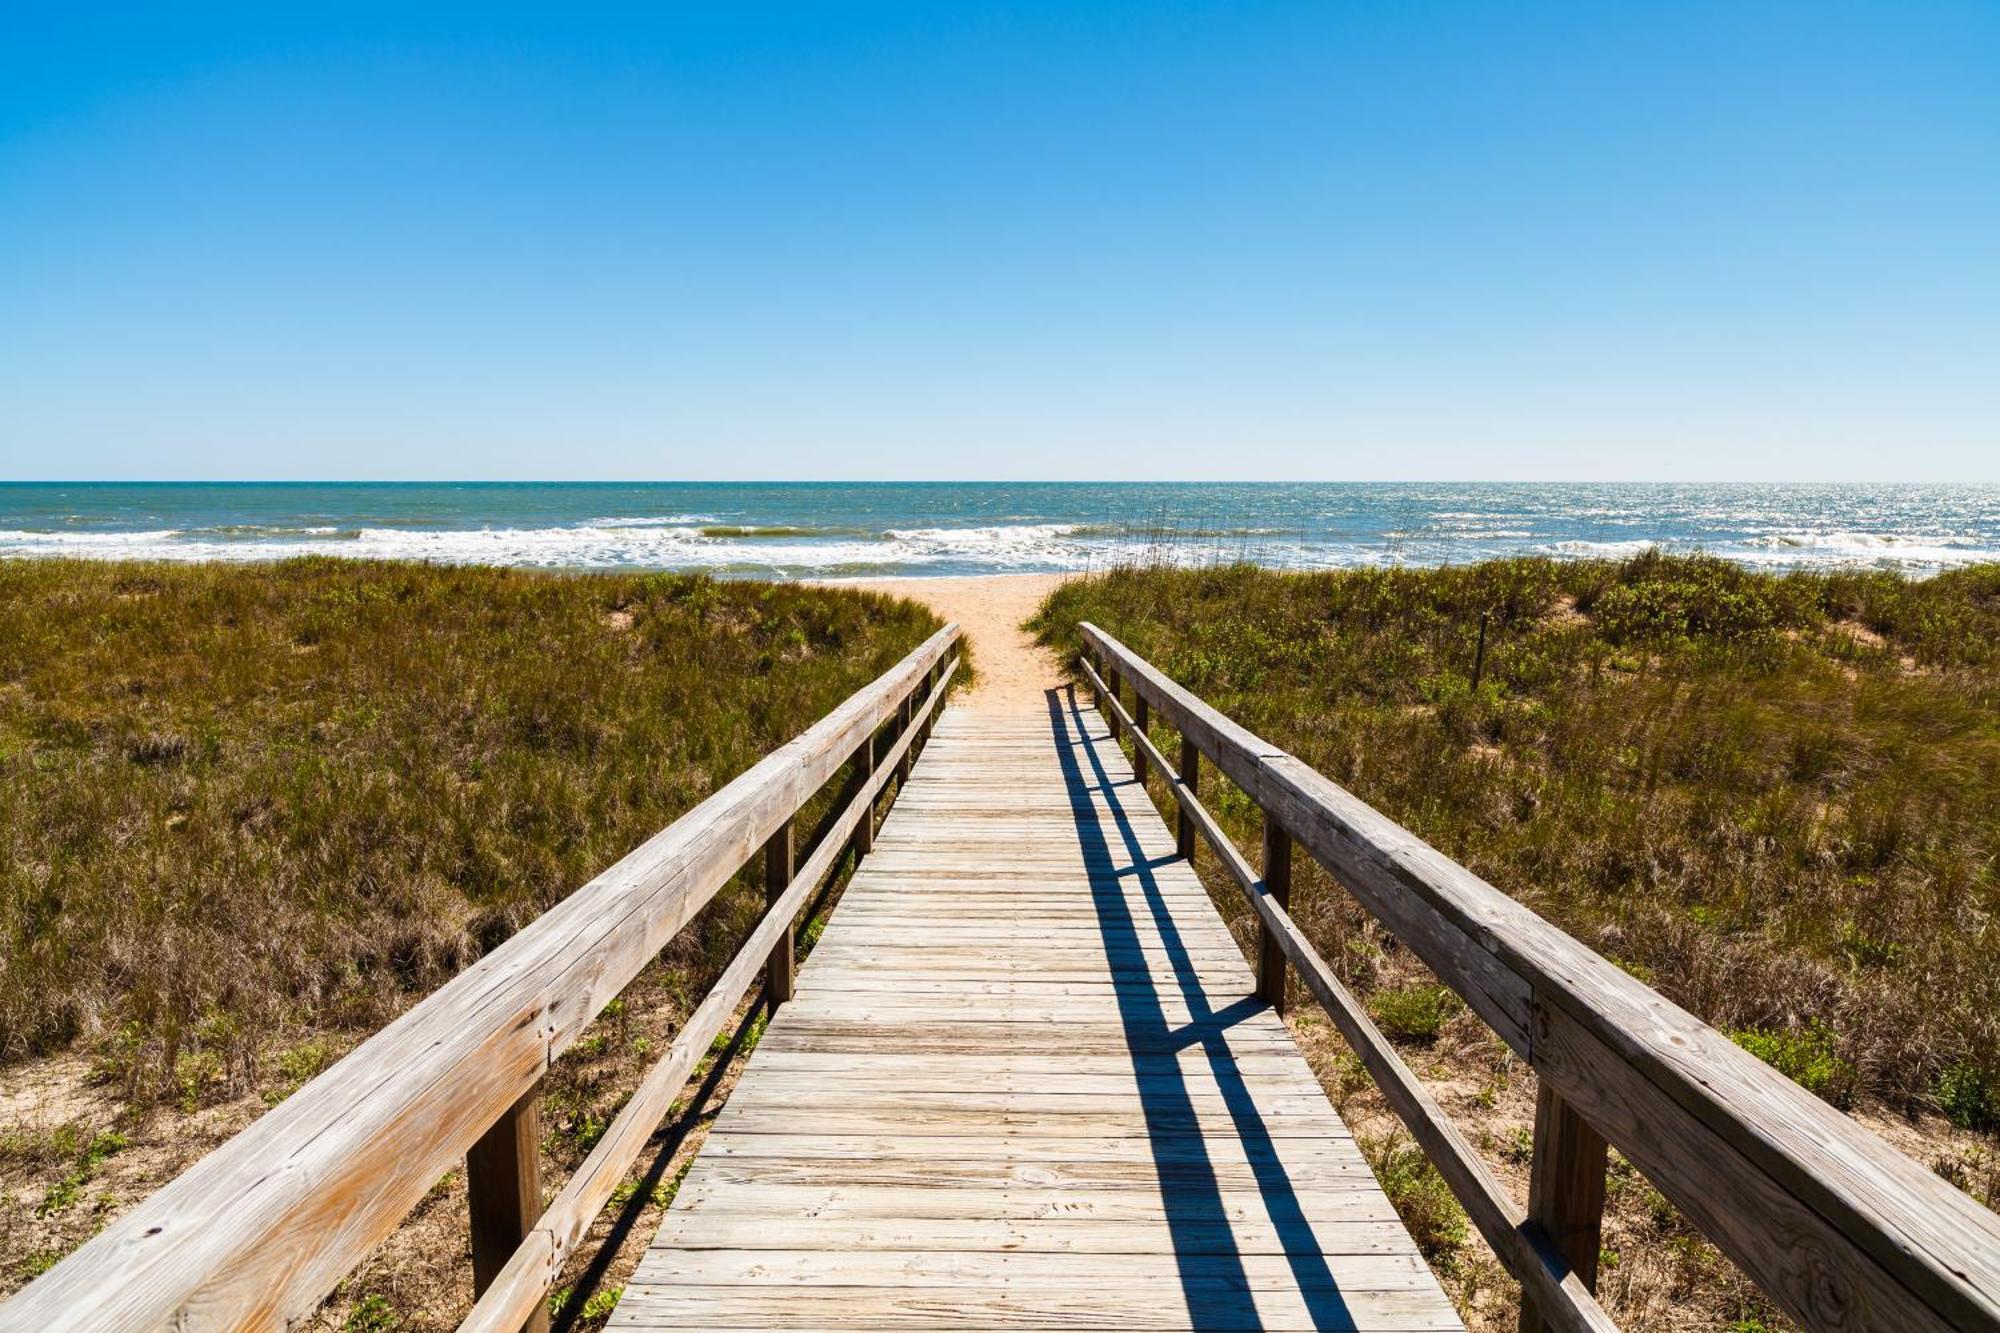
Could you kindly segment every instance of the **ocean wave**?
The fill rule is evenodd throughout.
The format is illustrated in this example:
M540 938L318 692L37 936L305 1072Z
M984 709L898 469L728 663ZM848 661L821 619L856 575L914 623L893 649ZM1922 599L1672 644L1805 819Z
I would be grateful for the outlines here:
M770 540L771 529L754 528L711 535L699 527L594 523L569 527L425 529L369 527L330 530L345 541L295 534L248 540L177 529L122 533L0 531L0 555L33 556L83 555L180 561L239 561L283 559L309 555L550 568L676 568L771 574L918 569L941 566L998 570L1078 568L1105 557L1103 544L1090 549L1067 538L1072 524L1036 524L894 530L872 535L850 528L846 537L828 533Z
M724 521L718 515L702 513L684 513L658 516L618 516L594 518L578 526L582 528L616 528L695 527L706 524L715 524Z
M1311 570L1469 562L1498 556L1533 555L1564 559L1624 559L1650 549L1708 552L1761 568L1884 568L1919 574L2000 558L2000 533L1968 537L1962 516L1949 515L1930 532L1925 516L1911 515L1898 527L1859 514L1818 527L1819 513L1794 513L1787 526L1700 530L1655 522L1642 538L1624 524L1533 519L1461 511L1456 524L1374 529L1343 518L1342 527L1312 531L1317 524L1239 523L1210 530L1178 529L1155 523L1005 521L875 527L827 522L725 522L701 514L666 514L536 526L392 527L324 524L325 508L308 515L133 531L27 530L18 523L0 531L0 556L235 561L327 556L560 569L679 569L780 578L1086 570L1131 563L1199 567L1245 560L1279 569Z
M1750 538L1737 544L1743 549L1726 553L1747 563L1799 567L1831 567L1918 570L1949 568L2000 559L2000 547L1972 536L1953 534L1887 533L1791 530Z
M180 528L144 531L115 532L47 532L20 530L0 530L0 550L47 545L50 549L69 548L92 550L99 548L118 548L135 549L167 542L181 535Z
M1748 540L1743 544L1751 546L1788 548L1810 548L1867 553L1886 550L1937 549L1978 546L1978 538L1951 535L1787 530Z
M1579 559L1617 559L1628 558L1663 545L1658 541L1647 539L1612 541L1570 539L1546 543L1534 548L1533 554Z

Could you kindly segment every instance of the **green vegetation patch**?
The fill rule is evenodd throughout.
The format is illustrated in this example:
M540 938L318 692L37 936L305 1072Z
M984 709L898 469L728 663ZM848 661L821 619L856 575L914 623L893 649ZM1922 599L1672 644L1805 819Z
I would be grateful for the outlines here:
M1757 1028L1734 1031L1730 1035L1736 1043L1822 1099L1841 1107L1851 1103L1855 1074L1853 1066L1836 1052L1836 1035L1821 1022L1814 1021L1799 1029Z
M1126 569L1062 586L1034 623L1045 643L1074 653L1079 621L1095 621L1217 708L1321 770L1444 852L1725 1031L1766 1032L1777 1015L1817 1015L1840 1030L1837 1054L1806 1029L1751 1038L1824 1096L1879 1093L1910 1107L1941 1105L1960 1123L1988 1123L2000 1056L2000 564L1972 567L1916 582L1885 573L1762 574L1713 558L1650 553L1622 562L1499 561L1461 567L1290 574L1247 567ZM1362 913L1318 868L1301 864L1294 913L1329 958L1357 933ZM1256 811L1225 783L1212 808L1243 845L1256 844ZM1401 997L1375 1003L1385 1028L1415 1007L1411 1037L1428 1025L1420 1003Z
M1368 1007L1379 1026L1391 1037L1419 1044L1427 1044L1435 1041L1446 1024L1464 1010L1464 1003L1457 994L1444 986L1433 984L1417 984L1380 990L1369 998Z
M878 594L670 575L575 575L314 559L258 566L180 566L51 561L0 561L0 1060L87 1041L132 1095L199 1105L241 1086L274 1033L331 1027L369 1030L473 961L903 656L937 627L928 611ZM308 1042L281 1055L286 1083L308 1080L333 1052ZM751 890L725 892L710 917L729 924L750 917ZM699 946L727 956L736 935L697 926Z
M1469 1221L1447 1184L1420 1148L1402 1141L1399 1135L1392 1134L1367 1147L1367 1157L1377 1178L1423 1255L1434 1262L1449 1261L1468 1240Z

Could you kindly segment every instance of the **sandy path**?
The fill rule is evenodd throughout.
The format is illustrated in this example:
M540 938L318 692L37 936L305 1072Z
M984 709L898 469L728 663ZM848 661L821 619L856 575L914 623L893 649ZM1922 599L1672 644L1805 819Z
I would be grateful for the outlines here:
M947 620L958 620L971 642L979 679L975 688L956 705L977 710L1042 707L1043 692L1058 682L1061 674L1054 658L1019 627L1034 613L1048 592L1072 576L1057 574L1005 574L976 576L867 579L854 581L869 589L904 597L929 607Z

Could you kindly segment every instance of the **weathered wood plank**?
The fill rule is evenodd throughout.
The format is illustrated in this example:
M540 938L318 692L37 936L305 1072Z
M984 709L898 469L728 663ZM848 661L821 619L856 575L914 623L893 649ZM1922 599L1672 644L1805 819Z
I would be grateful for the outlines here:
M1255 998L1252 968L1098 721L1042 714L1004 730L948 712L800 974L796 997L773 1018L613 1317L613 1326L822 1327L1326 1327L1456 1329L1461 1326L1279 1018Z
M1448 984L1597 1130L1622 1150L1772 1297L1809 1328L2000 1329L2000 1219L1700 1022L1299 761L1215 712L1102 631L1086 625L1084 641L1347 887Z
M539 1078L551 1061L843 762L959 640L957 626L948 626L876 681L635 850L87 1243L0 1308L8 1325L40 1329L278 1327L308 1317L323 1297Z

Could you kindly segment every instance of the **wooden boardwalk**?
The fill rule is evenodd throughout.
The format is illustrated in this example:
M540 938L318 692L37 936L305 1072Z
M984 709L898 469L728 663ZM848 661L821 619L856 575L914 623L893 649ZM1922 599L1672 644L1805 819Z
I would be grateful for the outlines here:
M1094 710L1054 692L1041 712L946 713L799 978L797 993L774 1017L616 1309L613 1328L978 1328L1451 1330L1462 1326L1281 1022L1254 994L1254 974Z

